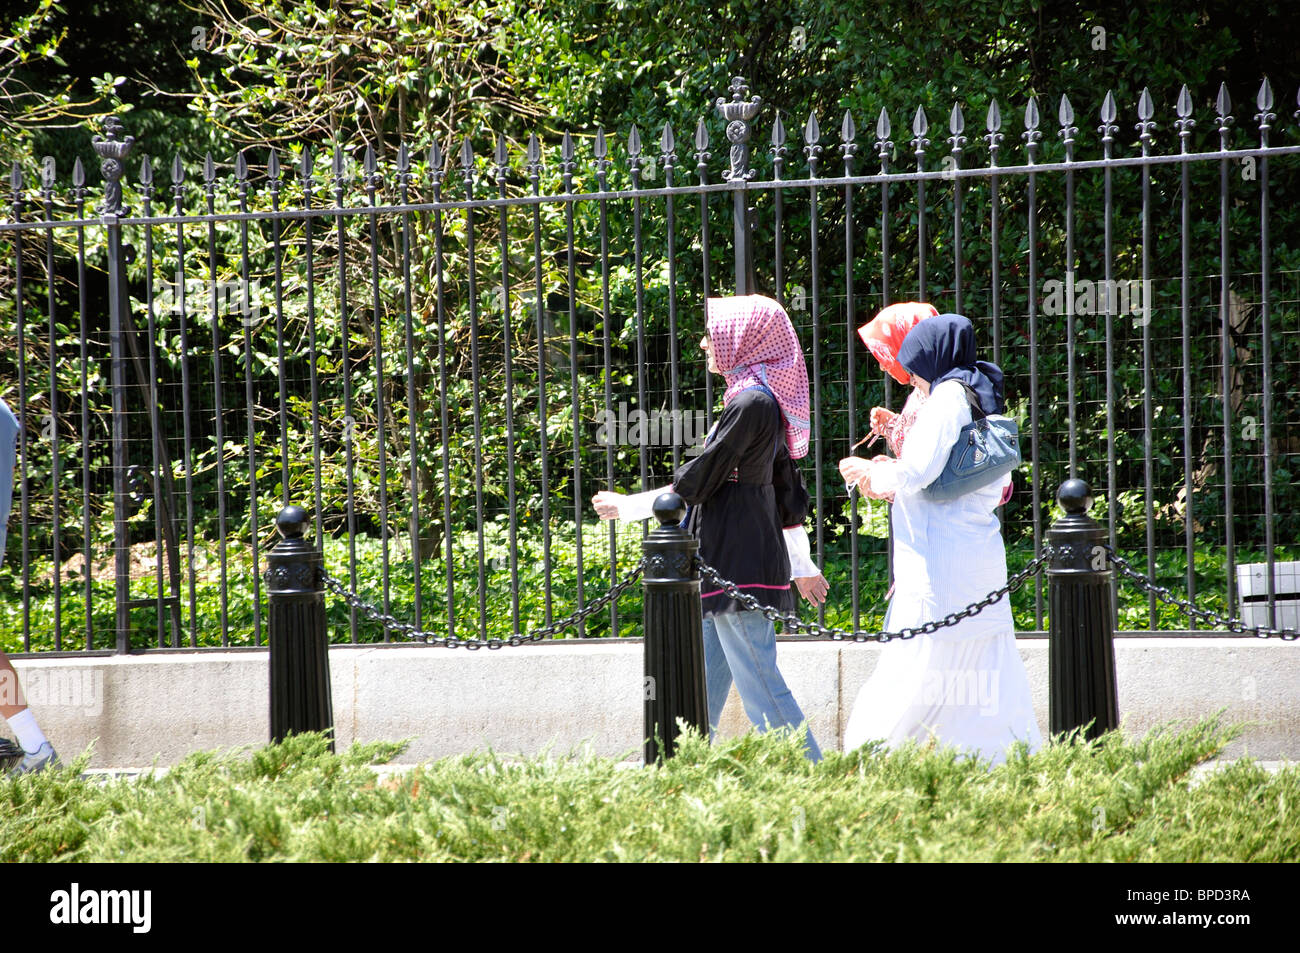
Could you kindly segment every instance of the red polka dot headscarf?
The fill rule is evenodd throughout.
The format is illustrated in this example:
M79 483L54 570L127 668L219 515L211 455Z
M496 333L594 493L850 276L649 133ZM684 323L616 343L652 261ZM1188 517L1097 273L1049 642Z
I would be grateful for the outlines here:
M898 351L907 334L919 321L938 314L937 309L931 304L919 302L904 302L887 306L871 321L859 328L859 335L885 371L901 384L909 384L911 375L897 362Z
M792 459L807 455L811 431L808 376L806 362L796 333L786 312L777 301L760 294L707 299L707 324L713 358L727 380L724 405L745 389L762 384L771 391L781 408L785 421L787 445Z

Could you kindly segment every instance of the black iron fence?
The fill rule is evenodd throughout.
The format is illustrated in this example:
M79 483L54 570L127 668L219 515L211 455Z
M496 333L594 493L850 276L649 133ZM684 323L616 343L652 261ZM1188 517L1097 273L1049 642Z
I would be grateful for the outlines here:
M642 531L597 524L587 501L596 489L662 486L710 425L716 394L696 350L707 295L760 290L784 301L806 343L813 383L814 445L804 469L816 502L815 549L834 585L825 621L861 627L888 584L887 512L846 496L834 466L865 428L868 408L904 398L858 348L856 328L887 302L917 297L976 320L982 349L1006 368L1010 403L1028 434L1027 463L1003 521L1013 571L1040 555L1054 486L1077 473L1095 485L1111 546L1144 556L1147 575L1237 615L1239 566L1258 565L1249 597L1273 625L1287 625L1287 563L1300 559L1293 465L1299 446L1300 223L1296 131L1264 82L1240 131L1226 88L1204 103L1182 89L1166 122L1146 91L1124 122L1113 96L1100 105L1095 134L1062 97L1049 130L1033 97L1008 122L993 101L975 135L954 105L943 137L919 108L900 137L884 108L866 137L847 113L831 138L811 115L795 135L737 79L690 138L539 135L477 155L474 140L384 151L378 143L236 156L232 165L153 159L112 119L95 144L104 180L93 209L80 162L66 189L50 159L34 183L14 163L8 217L0 223L0 309L5 327L0 386L22 422L14 520L1 577L0 646L66 651L265 644L261 565L275 514L287 502L308 504L330 573L416 628L484 639L534 629L595 600L637 564ZM1119 606L1121 629L1195 628L1199 622L1151 596L1145 606ZM625 599L583 618L582 635L637 635L642 614ZM336 639L387 639L389 631L341 604L330 607ZM1020 628L1044 629L1044 588L1037 578L1015 602Z

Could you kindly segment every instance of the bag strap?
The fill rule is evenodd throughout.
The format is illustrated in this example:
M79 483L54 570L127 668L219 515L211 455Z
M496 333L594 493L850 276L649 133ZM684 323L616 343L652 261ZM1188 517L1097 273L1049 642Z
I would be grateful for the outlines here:
M964 381L959 381L965 389L968 401L972 409L972 421L983 419L988 416L982 409L978 396L972 387Z

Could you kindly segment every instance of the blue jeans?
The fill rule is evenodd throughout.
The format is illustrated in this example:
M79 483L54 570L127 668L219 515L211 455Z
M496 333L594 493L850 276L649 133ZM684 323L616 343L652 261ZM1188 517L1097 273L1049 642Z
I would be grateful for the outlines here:
M717 726L734 677L747 717L761 730L778 727L796 728L804 724L805 718L777 667L774 625L760 611L752 610L736 613L721 613L703 616L703 635L711 738ZM813 761L821 760L821 752L809 729L806 745L807 756Z

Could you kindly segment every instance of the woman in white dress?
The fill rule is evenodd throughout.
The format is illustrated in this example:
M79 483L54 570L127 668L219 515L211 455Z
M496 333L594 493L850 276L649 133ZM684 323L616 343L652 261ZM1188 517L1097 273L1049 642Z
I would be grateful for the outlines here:
M1005 584L1007 575L1004 546L996 511L1010 476L947 502L933 502L921 491L942 472L961 429L973 419L963 383L971 385L985 413L1003 412L1002 372L993 364L975 361L974 326L963 316L948 314L921 320L905 337L896 358L914 385L929 396L916 415L898 459L848 457L839 464L844 478L870 496L893 501L895 589L884 626L891 632L943 618ZM976 615L933 634L890 643L882 649L877 668L856 699L845 734L845 751L875 739L893 747L910 739L939 742L999 764L1014 741L1024 741L1036 749L1041 742L1024 665L1018 653L1009 603L1005 598Z

